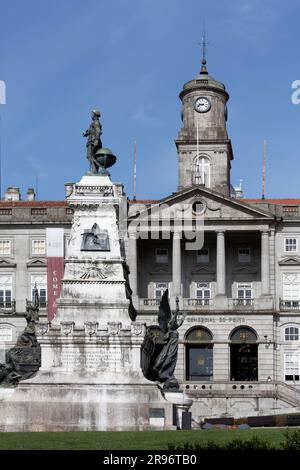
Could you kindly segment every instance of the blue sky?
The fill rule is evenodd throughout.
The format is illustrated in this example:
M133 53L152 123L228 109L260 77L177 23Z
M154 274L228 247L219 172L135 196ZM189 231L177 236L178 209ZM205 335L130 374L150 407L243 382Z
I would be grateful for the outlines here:
M133 141L137 140L138 156L137 198L160 198L177 190L177 156L174 141L181 124L179 93L184 83L198 74L200 63L200 50L198 43L201 39L205 18L208 41L208 71L217 79L224 83L230 94L228 128L235 156L232 167L232 181L235 185L242 177L246 197L261 197L261 181L262 140L267 139L267 197L300 197L300 106L291 103L292 81L300 79L299 30L300 4L297 0L286 2L274 0L232 0L211 2L199 0L36 0L0 0L0 79L7 83L7 104L0 106L2 143L2 190L10 185L19 186L24 196L28 187L34 186L38 171L39 199L62 199L64 195L64 182L78 181L87 168L84 140L80 134L89 126L90 109L98 108L102 111L103 145L111 148L119 160L111 171L113 180L123 182L128 196L132 195Z

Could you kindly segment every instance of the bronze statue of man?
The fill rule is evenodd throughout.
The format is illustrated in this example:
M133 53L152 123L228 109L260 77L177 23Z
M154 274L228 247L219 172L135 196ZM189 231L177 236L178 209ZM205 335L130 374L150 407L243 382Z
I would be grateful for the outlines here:
M96 110L92 110L91 115L92 121L89 128L83 134L84 137L87 137L87 144L86 142L87 150L87 158L90 163L90 170L93 174L97 174L97 166L93 156L98 149L102 148L102 144L100 136L102 135L102 127L99 119L101 115L100 111Z

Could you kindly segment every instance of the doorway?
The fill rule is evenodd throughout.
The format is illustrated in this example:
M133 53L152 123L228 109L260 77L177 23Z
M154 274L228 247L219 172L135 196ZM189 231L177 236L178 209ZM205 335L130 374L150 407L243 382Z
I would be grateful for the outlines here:
M257 334L251 329L246 327L236 328L231 335L230 354L230 381L258 381L258 355Z

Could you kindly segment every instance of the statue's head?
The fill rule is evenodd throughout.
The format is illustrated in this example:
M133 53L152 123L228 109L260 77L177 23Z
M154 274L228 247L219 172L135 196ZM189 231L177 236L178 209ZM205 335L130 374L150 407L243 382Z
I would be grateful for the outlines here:
M101 114L99 110L92 110L91 115L92 119L96 119L100 118Z

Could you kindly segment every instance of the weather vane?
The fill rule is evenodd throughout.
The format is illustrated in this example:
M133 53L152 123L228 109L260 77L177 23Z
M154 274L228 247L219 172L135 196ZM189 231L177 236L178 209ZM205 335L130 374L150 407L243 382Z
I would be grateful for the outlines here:
M206 38L205 29L203 34L202 41L202 64L206 64L206 48L209 44L209 42L206 42Z
M206 41L206 35L205 26L204 24L203 30L203 34L201 43L197 43L201 46L202 46L202 62L201 73L206 73L207 75L206 62L207 64L206 57L206 49L209 44L210 43Z

